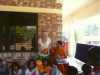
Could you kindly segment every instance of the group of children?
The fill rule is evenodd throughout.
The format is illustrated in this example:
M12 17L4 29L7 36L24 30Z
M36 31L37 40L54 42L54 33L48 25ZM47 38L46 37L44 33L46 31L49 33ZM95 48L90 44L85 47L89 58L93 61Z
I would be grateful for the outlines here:
M63 72L65 72L66 69L65 69L64 65L60 65L60 67L58 63L60 62L56 61L67 57L64 46L64 42L59 40L59 41L54 42L54 45L51 40L48 36L48 33L44 32L43 35L43 37L38 40L38 48L39 50L36 56L32 55L35 57L30 57L32 58L27 61L28 62L23 62L23 63L22 65L19 61L15 61L11 62L5 66L5 64L3 67L5 67L5 71L2 72L2 66L1 65L0 68L0 75L2 74L3 75L64 75ZM1 62L0 64L2 64Z
M60 73L60 71L57 67L57 61L55 60L60 59L67 57L65 55L63 44L63 42L61 41L57 41L56 46L54 47L49 48L49 54L47 54L45 55L46 52L48 52L48 49L44 49L43 51L44 55L39 54L39 53L35 56L31 57L31 59L30 59L26 62L21 62L24 64L22 64L18 61L13 61L9 63L5 63L7 64L3 66L3 59L2 61L1 59L0 63L2 66L0 66L0 75L2 74L3 75L60 75L63 73ZM6 69L2 72L3 67ZM59 73L57 74L58 71ZM55 73L54 71L55 69Z

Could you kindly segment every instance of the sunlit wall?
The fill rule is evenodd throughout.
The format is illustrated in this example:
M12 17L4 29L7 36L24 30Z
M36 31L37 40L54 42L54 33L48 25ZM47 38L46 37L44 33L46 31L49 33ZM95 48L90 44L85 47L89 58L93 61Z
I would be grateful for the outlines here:
M74 36L75 35L73 29L73 25L75 22L76 21L75 18L74 19L72 14L76 11L80 9L82 7L93 1L94 0L63 0L63 25L62 30L63 34L67 39L68 37L69 47L69 56L75 56L76 44L76 40Z

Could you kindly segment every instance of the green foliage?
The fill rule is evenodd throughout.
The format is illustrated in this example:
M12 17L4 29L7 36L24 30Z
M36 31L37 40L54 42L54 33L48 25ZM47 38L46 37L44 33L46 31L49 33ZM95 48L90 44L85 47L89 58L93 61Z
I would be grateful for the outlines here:
M31 38L33 37L35 32L36 32L36 28L33 27L33 28L28 29L27 26L16 26L16 38L21 38L25 40L29 39L33 39Z

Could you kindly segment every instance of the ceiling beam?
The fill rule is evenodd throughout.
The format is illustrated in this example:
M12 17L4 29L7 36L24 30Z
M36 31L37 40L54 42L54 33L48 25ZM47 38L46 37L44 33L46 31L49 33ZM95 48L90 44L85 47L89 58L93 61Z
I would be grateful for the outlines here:
M32 7L28 7L16 6L11 6L5 5L7 6L3 5L0 5L0 11L6 11L19 12L24 12L37 13L49 13L62 14L62 10L61 9L57 9L45 8Z

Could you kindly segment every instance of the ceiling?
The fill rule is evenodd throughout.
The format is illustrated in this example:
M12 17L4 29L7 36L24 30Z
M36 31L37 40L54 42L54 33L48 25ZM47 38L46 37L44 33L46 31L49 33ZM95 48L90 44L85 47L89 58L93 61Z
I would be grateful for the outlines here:
M92 2L94 0L63 0L63 13L64 17L66 15L68 15L79 9L81 7L86 5L87 4Z

